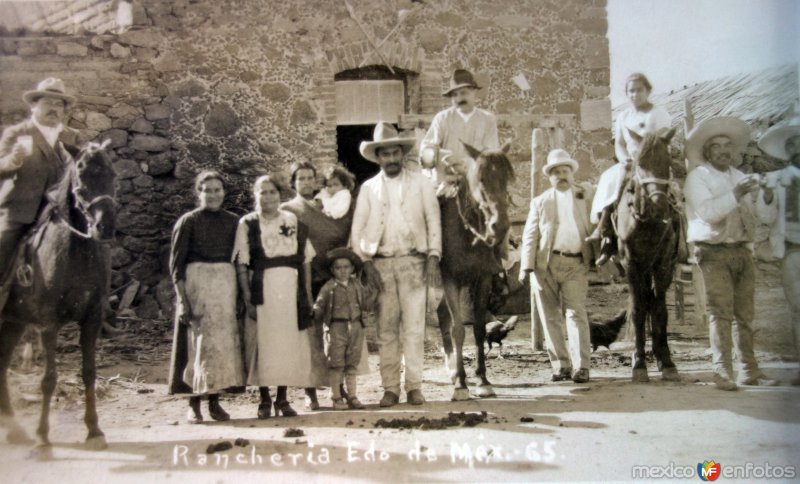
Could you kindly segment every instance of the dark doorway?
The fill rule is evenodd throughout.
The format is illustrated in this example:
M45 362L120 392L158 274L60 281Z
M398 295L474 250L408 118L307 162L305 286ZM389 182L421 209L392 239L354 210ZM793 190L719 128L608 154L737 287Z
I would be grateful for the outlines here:
M375 124L372 125L343 125L337 126L337 134L338 160L349 170L355 175L358 185L376 174L380 171L380 166L363 158L360 153L359 148L362 141L367 141L372 140Z

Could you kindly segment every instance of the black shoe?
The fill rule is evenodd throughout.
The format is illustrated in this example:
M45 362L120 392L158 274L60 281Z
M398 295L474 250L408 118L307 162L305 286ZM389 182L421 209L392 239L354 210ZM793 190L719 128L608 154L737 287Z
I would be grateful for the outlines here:
M380 401L379 406L385 408L391 407L399 403L399 396L393 392L387 390Z
M190 394L194 392L191 386L182 381L177 382L173 382L169 387L168 394L172 395L175 394Z
M588 382L590 378L589 375L589 370L585 368L581 368L573 373L572 378L573 382L578 383L584 383Z
M200 397L191 397L189 400L189 404L190 408L187 414L187 421L192 424L198 424L203 422L203 418L201 410L200 401Z
M407 392L407 403L414 405L421 405L425 403L425 399L420 389L415 389Z
M554 373L553 373L551 377L551 381L555 382L564 381L571 379L572 375L572 368L563 368Z
M287 400L280 401L275 401L274 405L276 417L282 415L285 417L292 417L297 416L297 412L292 408Z
M257 416L258 420L263 420L267 419L271 417L272 402L261 402L258 407Z
M209 414L213 420L218 421L226 421L230 420L230 416L220 405L218 400L210 400L208 406Z

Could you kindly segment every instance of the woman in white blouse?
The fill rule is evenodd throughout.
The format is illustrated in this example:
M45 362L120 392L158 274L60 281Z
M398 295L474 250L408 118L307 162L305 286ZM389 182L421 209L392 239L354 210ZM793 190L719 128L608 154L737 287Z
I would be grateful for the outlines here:
M644 74L634 73L626 79L626 93L631 105L618 116L615 129L615 153L619 162L607 170L601 175L592 205L591 215L593 223L598 223L597 229L587 240L597 240L602 238L600 258L596 261L599 266L605 263L615 250L614 232L611 222L611 216L621 188L627 166L638 156L641 142L632 136L631 131L640 137L670 126L671 118L665 109L654 105L648 100L653 87Z

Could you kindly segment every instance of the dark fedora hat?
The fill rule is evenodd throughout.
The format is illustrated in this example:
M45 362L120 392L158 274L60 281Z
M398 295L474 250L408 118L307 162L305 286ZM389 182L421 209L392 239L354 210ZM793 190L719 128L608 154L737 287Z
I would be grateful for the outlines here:
M354 267L354 271L359 271L363 264L361 258L352 250L346 247L338 247L340 248L335 248L327 252L325 260L325 265L332 274L331 265L338 259L345 258L351 261Z
M469 71L465 69L455 69L450 79L450 84L448 89L444 91L442 95L448 97L456 90L463 87L470 87L476 89L482 89L475 80L473 74Z

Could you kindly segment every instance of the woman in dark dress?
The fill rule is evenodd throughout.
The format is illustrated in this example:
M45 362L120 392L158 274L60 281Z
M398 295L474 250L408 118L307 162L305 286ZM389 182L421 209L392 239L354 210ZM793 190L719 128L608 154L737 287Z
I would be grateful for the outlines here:
M238 324L236 317L237 287L236 272L231 261L238 222L238 216L221 208L225 193L221 175L214 171L204 171L197 176L195 187L200 207L183 215L177 222L173 231L171 250L171 272L176 291L177 313L181 323L189 326L189 360L183 379L191 384L193 396L189 399L188 422L201 423L203 418L200 408L201 397L207 394L209 414L215 420L223 421L231 418L219 404L219 392L231 387L244 386L244 375Z

